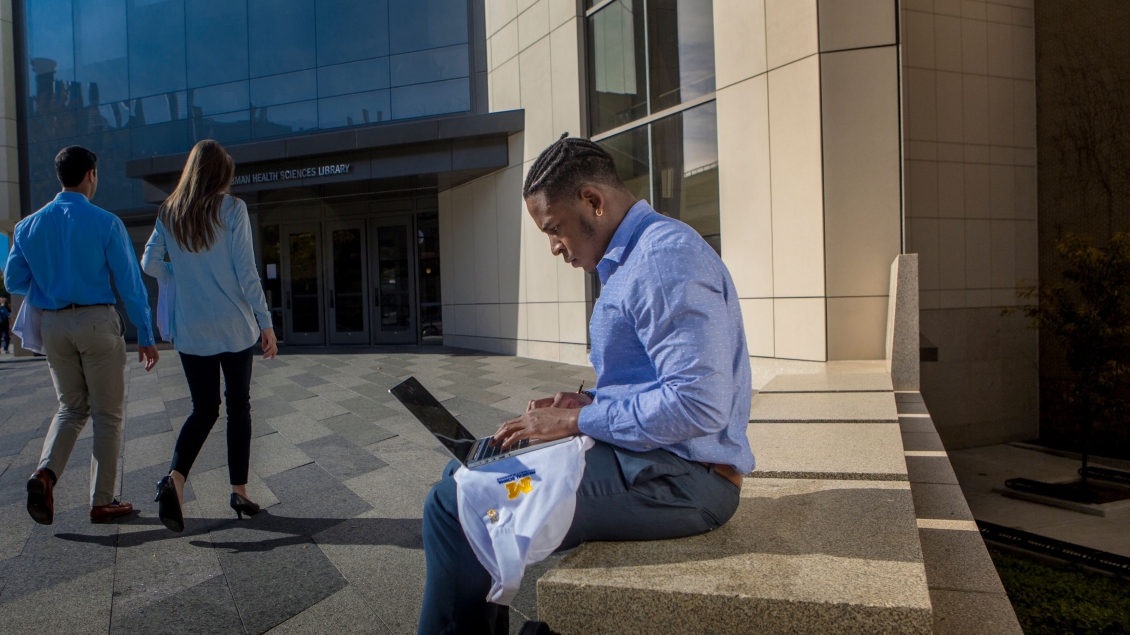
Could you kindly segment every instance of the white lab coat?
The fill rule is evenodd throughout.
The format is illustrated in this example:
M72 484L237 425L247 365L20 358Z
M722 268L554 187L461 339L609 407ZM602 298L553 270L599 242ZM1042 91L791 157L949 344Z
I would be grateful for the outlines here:
M591 438L581 435L569 441L471 469L460 467L455 473L459 518L465 534L479 561L491 575L492 586L486 600L508 606L517 593L526 567L542 560L558 548L571 527L576 507L576 493L585 470L585 453L595 444Z

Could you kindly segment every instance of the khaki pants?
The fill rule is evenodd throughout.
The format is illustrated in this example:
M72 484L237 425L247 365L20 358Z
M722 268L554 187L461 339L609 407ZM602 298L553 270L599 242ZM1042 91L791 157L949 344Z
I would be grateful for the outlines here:
M94 439L90 478L91 506L107 505L114 501L125 406L126 351L120 314L111 306L95 306L42 312L42 339L59 403L59 409L50 426L44 442L39 467L51 470L60 478L76 442L89 417L94 421Z

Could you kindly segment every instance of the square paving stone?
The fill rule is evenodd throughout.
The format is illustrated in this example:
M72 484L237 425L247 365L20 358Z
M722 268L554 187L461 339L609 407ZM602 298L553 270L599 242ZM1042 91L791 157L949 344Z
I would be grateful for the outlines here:
M193 409L190 396L185 398L176 399L165 402L165 410L171 418L182 418L186 417L192 413Z
M341 436L334 434L309 441L298 446L319 465L335 477L342 481L353 478L389 465Z
M269 424L283 434L286 439L293 444L297 444L334 433L328 428L299 411L291 414L271 419Z
M243 624L237 611L225 576L220 575L188 588L168 598L136 610L119 612L116 606L111 624L113 633L147 635L179 635L186 632L186 626L191 624L191 632L240 635L244 633Z
M212 532L212 538L245 629L250 633L262 633L302 612L347 586L347 581L333 564L309 537L290 533L285 520L271 517L268 512L261 512L253 522L234 523Z
M313 397L313 398L296 401L291 403L297 410L309 416L315 420L322 420L344 414L348 411L337 404L320 397Z
M307 372L289 376L289 380L303 387L308 388L328 383L325 379L317 375Z
M897 403L897 412L900 414L930 414L926 406L923 402L913 402L901 401Z
M392 437L397 435L373 423L351 413L323 420L321 423L341 436L347 439L359 447L364 447Z
M273 396L265 399L256 399L251 401L252 411L252 417L257 420L264 420L296 412L296 409L288 403Z
M369 510L371 506L336 479L327 471L315 463L306 465L270 476L262 479L281 501L282 506L277 513L296 518L335 519L347 519Z
M166 411L160 411L126 420L123 429L123 441L128 441L134 439L172 431L171 419Z
M397 415L397 411L393 410L370 398L366 397L354 397L354 398L337 402L338 405L347 409L354 414L369 421L375 421Z
M21 432L0 436L0 457L17 455L22 451L29 441L37 435L38 430L29 430Z
M271 370L288 367L289 365L284 359L277 359L265 360L255 360L255 367L260 367Z
M152 503L157 490L155 485L165 476L169 473L169 461L124 473L122 478L121 499L127 501L133 502L136 509L140 509L148 503ZM195 500L195 494L190 473L190 479L186 482L183 494L184 502L188 503ZM156 515L156 506L152 510Z
M271 387L272 392L279 398L287 402L292 402L316 397L315 393L294 384Z
M253 442L251 450L251 467L263 478L301 466L312 462L312 460L292 443L279 434L275 433L258 438Z
M899 416L900 431L905 432L927 432L932 433L936 432L935 427L930 417L917 417Z
M113 566L117 539L117 527L112 523L94 525L89 522L88 506L55 513L54 525L34 527L20 556L13 559L7 581L0 599L0 606L24 596L76 579L87 574Z
M392 633L371 608L369 601L361 595L351 586L347 586L324 600L270 630L268 635L306 635L310 633L346 633L360 635L382 635Z
M945 448L936 432L931 431L927 432L902 432L902 442L906 451L944 451Z

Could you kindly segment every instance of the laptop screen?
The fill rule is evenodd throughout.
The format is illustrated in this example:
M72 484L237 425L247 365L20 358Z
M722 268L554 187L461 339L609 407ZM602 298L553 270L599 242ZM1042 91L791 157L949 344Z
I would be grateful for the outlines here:
M395 397L462 463L466 464L470 450L476 439L412 376L390 389L390 393Z

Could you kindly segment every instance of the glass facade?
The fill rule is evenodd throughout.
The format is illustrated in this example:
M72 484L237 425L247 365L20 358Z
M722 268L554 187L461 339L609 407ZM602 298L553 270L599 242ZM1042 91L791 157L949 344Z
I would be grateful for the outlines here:
M589 73L589 110L592 134L596 135L631 123L647 116L715 92L715 78L712 0L615 0L587 16L587 58Z
M636 197L647 199L657 211L688 223L720 254L717 125L716 106L712 98L715 88L712 0L615 0L605 4L589 1L587 56L589 72L589 106L591 133L614 157L622 179Z
M140 182L124 176L126 160L187 151L198 139L211 138L227 143L471 110L468 0L27 0L25 6L27 83L23 89L32 210L44 205L58 190L52 158L65 145L81 144L98 153L100 161L98 204L114 211L143 207Z

